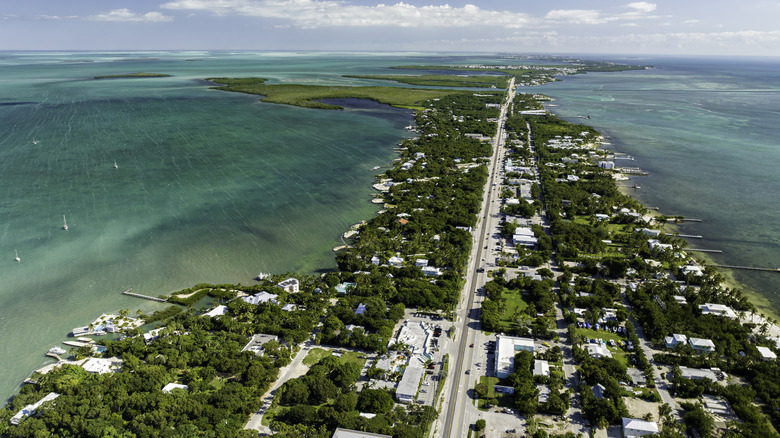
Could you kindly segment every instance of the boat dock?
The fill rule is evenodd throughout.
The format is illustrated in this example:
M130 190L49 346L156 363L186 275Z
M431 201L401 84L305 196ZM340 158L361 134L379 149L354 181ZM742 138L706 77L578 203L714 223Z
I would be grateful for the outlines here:
M134 297L153 301L160 302L165 302L168 300L163 298L153 297L149 296L135 293L132 292L133 288L130 288L122 292L123 295L126 295Z
M776 272L780 273L780 269L776 268L770 268L752 267L732 265L711 265L718 268L723 268L743 270L763 271L766 272Z
M64 341L63 344L73 347L77 347L78 348L86 346L90 346L90 344L88 343L76 341Z
M704 238L700 235L692 235L682 234L678 234L674 236L677 237L686 238L697 239L701 239Z
M684 251L704 252L705 253L720 253L724 252L722 250L704 249L689 248L685 248Z

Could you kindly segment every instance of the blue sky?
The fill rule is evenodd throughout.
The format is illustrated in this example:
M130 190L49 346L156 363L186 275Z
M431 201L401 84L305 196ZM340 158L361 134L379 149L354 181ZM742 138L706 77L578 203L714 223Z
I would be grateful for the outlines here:
M657 1L559 0L546 1L512 0L406 0L402 2L375 0L0 0L0 50L173 50L177 49L290 50L382 50L655 54L740 55L780 56L780 0L661 0Z

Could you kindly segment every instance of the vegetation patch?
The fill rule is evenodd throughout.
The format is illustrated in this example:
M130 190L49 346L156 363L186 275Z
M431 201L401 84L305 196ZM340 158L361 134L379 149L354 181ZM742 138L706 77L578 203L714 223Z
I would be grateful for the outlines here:
M344 109L339 106L320 102L320 100L342 98L350 98L367 99L401 108L416 109L422 109L425 101L432 99L437 99L454 94L464 94L471 93L466 91L425 89L392 87L368 87L328 86L289 84L267 84L265 78L207 78L220 86L212 87L219 90L266 96L261 101L272 103L293 105L307 108L328 109Z
M482 75L474 76L452 75L346 75L343 77L363 79L384 80L393 81L410 85L452 87L500 88L505 88L508 80L508 76L502 75Z

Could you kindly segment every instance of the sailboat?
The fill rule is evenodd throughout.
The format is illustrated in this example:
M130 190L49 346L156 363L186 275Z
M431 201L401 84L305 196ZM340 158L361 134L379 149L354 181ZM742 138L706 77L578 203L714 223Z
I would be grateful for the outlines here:
M114 160L114 164L113 165L114 169L118 169L118 165L116 161L117 160Z
M65 215L63 215L63 222L64 224L62 228L64 229L62 230L68 230L68 226L67 224Z
M18 251L16 249L15 252L15 260L18 262L20 262L21 259L20 258L18 255Z

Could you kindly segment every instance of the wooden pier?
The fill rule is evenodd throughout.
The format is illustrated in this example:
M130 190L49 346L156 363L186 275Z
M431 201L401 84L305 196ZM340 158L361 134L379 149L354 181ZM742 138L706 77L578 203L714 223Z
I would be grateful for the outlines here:
M676 237L687 238L697 239L701 239L704 238L700 235L692 235L682 234L673 235Z
M732 265L711 265L719 268L725 268L743 270L761 271L768 272L776 272L780 273L780 269L776 268L770 268L752 267Z
M168 300L163 298L153 297L149 296L135 293L132 292L133 288L130 288L122 292L123 295L126 295L134 297L153 301L160 302L165 302Z
M720 250L706 249L684 248L684 251L702 252L707 253L721 253L724 251Z

